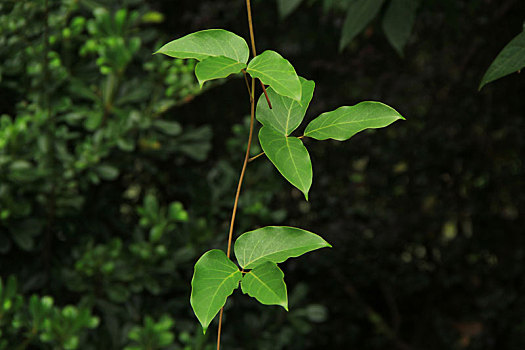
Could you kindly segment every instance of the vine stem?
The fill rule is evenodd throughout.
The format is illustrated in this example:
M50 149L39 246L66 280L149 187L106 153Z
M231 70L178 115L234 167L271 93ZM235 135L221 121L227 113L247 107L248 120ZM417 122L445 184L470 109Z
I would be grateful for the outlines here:
M251 110L250 117L250 124L248 142L241 172L237 188L233 207L228 236L227 257L230 258L233 229L237 212L238 202L246 169L250 157L251 141L252 143L255 115L255 79L251 78L250 101ZM253 58L256 57L256 50L252 16L251 9L251 4L250 0L246 0L247 13ZM221 308L220 313L217 340L217 350L220 350L220 343L222 327L222 321L224 308ZM264 86L261 82L263 89L264 91ZM271 107L269 100L268 101L268 102Z

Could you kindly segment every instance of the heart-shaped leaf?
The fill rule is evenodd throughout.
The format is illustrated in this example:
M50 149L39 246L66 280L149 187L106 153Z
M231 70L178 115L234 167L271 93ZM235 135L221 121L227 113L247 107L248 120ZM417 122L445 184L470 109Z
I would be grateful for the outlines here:
M276 93L273 88L269 88L267 92L273 108L269 109L265 96L261 95L257 105L257 110L256 114L257 120L266 126L270 126L283 135L287 136L295 130L300 124L304 118L305 114L313 95L315 83L306 79L299 77L301 84L301 100L299 101L281 95Z
M242 275L237 266L229 259L223 251L219 250L212 250L205 253L195 264L192 282L192 288L190 302L195 314L199 320L205 333L210 323L220 310L225 304L227 299L239 285Z
M234 60L223 56L219 56L215 57L210 57L203 60L196 65L195 70L195 74L200 84L201 88L205 82L214 79L225 78L232 74L239 73L242 69L246 68L246 64Z
M275 263L267 262L256 267L244 276L241 283L242 292L257 299L261 303L265 305L279 305L288 311L288 306L287 289L284 280L284 273Z
M311 122L310 122L305 131L304 135L310 137L320 140L332 139L340 141L346 140L363 130L371 128L380 128L385 127L400 119L404 119L399 113L392 108L380 102L365 101L353 106L347 106L341 107L331 112L327 112L322 114Z
M479 87L479 91L485 85L493 81L510 74L522 69L525 68L525 30L509 42L498 55L492 63L483 77Z
M332 247L323 238L311 232L297 228L282 226L268 226L242 234L236 241L234 247L235 255L240 265L245 269L253 269L261 265L266 262L280 263L292 257L297 257L307 252L326 247Z
M308 152L301 140L295 137L287 137L270 127L263 126L259 133L259 138L261 146L267 157L275 166L282 175L293 185L304 193L306 200L308 200L308 193L312 183L313 172L310 157Z
M170 42L161 47L156 53L161 53L171 57L186 59L191 58L196 59L200 61L209 57L223 56L240 63L247 63L249 56L249 49L245 40L239 36L231 32L220 29L211 29L196 32Z
M299 101L301 100L301 84L293 66L277 52L271 50L267 50L262 53L251 60L246 70L252 77L260 79L265 85L269 85L279 94L293 99Z

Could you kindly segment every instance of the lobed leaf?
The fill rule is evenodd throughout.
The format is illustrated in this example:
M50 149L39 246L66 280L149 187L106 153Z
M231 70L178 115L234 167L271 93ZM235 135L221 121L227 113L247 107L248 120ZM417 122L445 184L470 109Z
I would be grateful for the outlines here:
M268 226L242 234L236 241L234 245L235 255L241 267L245 269L253 269L267 262L279 263L285 261L289 258L296 257L308 252L325 247L332 247L323 238L311 232L297 228L282 226Z
M503 49L489 67L482 79L479 87L479 91L488 83L525 68L525 31L524 31L512 39Z
M195 68L195 74L199 82L201 89L205 82L214 79L225 78L232 74L239 73L242 69L246 68L246 64L234 60L223 56L216 56L207 58L198 63Z
M287 137L268 126L263 126L259 133L259 140L262 148L268 158L275 166L280 173L293 185L304 193L306 200L308 200L308 193L312 183L313 172L310 157L308 152L301 140L295 137Z
M171 57L186 59L191 58L201 61L209 57L223 56L240 63L247 63L249 56L249 49L245 40L241 37L231 32L221 29L209 29L190 34L170 42L161 47L156 53L161 53Z
M288 304L287 289L284 280L284 273L275 263L267 262L256 267L244 276L241 283L241 286L243 293L255 298L261 303L265 305L279 305L288 311Z
M400 119L405 120L396 110L380 102L366 101L353 106L347 106L341 107L331 112L327 112L322 114L311 122L306 128L304 135L319 140L333 139L340 141L346 140L363 130L371 128L380 128L385 127Z
M204 334L210 323L220 310L225 304L227 299L239 285L242 275L238 268L226 255L222 250L212 250L205 253L195 264L190 302L195 314L202 326Z
M303 120L310 102L313 96L315 82L299 77L301 84L301 100L299 101L277 94L273 88L269 88L267 92L273 108L269 109L265 96L261 95L257 105L256 119L264 125L271 127L283 135L287 136L297 128Z
M246 70L252 77L260 79L265 85L270 85L276 93L293 99L299 101L301 100L301 84L293 66L277 52L271 50L267 50L262 53L251 60Z
M342 35L340 43L340 51L353 40L371 21L378 13L384 1L385 0L354 0L349 4L342 30Z
M417 9L419 4L419 0L391 0L382 21L383 30L388 40L401 57L403 55L403 50L409 38L412 31L416 16Z

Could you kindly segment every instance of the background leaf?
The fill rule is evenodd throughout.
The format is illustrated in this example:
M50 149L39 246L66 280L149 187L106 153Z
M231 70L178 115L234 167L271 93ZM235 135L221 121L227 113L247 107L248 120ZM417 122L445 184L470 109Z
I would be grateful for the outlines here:
M231 32L220 29L209 29L190 34L170 42L161 47L156 53L161 53L171 57L182 58L193 58L200 61L208 57L223 56L242 63L247 63L249 56L249 49L245 40L241 37Z
M348 6L347 14L343 25L341 41L340 42L340 51L353 40L368 24L378 13L384 1L385 0L355 0Z
M331 112L327 112L322 114L311 122L307 127L304 135L319 140L333 139L340 141L346 140L363 130L371 128L380 128L385 127L400 119L404 119L399 113L392 108L380 102L366 101L353 106L343 106Z
M285 18L287 16L292 12L301 4L302 0L277 0L277 2L279 13L281 18Z
M292 257L297 257L308 252L325 247L332 247L323 238L311 232L297 228L284 226L268 226L242 234L236 241L234 247L235 255L240 265L245 269L253 269L261 265L266 262L280 263Z
M215 57L210 57L203 60L196 65L195 70L195 74L200 84L201 88L205 82L214 79L225 78L232 74L238 73L247 66L245 63L238 62L232 59L222 56Z
M299 126L303 119L313 95L315 82L299 77L301 84L301 100L297 101L287 97L278 94L270 87L267 92L273 108L269 108L264 94L262 94L258 101L256 114L257 120L266 126L270 126L283 135L287 136L295 130Z
M383 19L382 25L385 34L390 43L398 53L401 56L403 56L403 50L410 36L415 21L419 0L391 0Z
M308 152L301 140L295 137L287 137L279 133L270 127L264 126L259 133L259 138L261 146L267 157L275 166L282 175L293 185L303 192L308 201L308 192L311 186L313 173L310 157Z
M285 59L278 53L272 50L268 50L252 59L248 65L247 72L253 77L258 78L266 85L270 85L278 94L292 98L298 101L301 101L301 84L294 68L289 61Z
M503 49L492 63L483 77L479 87L480 91L483 87L483 86L493 81L517 71L525 67L525 31L524 31L511 40Z
M231 295L238 285L242 275L237 266L229 259L223 251L219 250L212 250L207 252L199 259L195 265L192 283L192 289L190 301L195 314L199 320L205 333L209 325L213 319L226 302L227 297Z
M247 294L257 299L261 303L265 305L279 305L288 311L288 304L287 289L284 280L284 273L275 263L267 262L258 266L245 275L242 280L241 285L243 293Z

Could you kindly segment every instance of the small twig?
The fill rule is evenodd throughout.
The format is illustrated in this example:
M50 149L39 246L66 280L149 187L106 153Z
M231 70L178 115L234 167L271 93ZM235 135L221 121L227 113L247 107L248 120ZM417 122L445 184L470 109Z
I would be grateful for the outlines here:
M265 152L261 152L261 153L253 157L249 158L248 162L251 162L263 155L265 154Z
M296 138L301 139L302 139L307 136L303 135Z
M263 81L260 81L261 85L262 88L268 104L269 108L272 109L272 105L268 95L265 87L263 83L261 82Z

